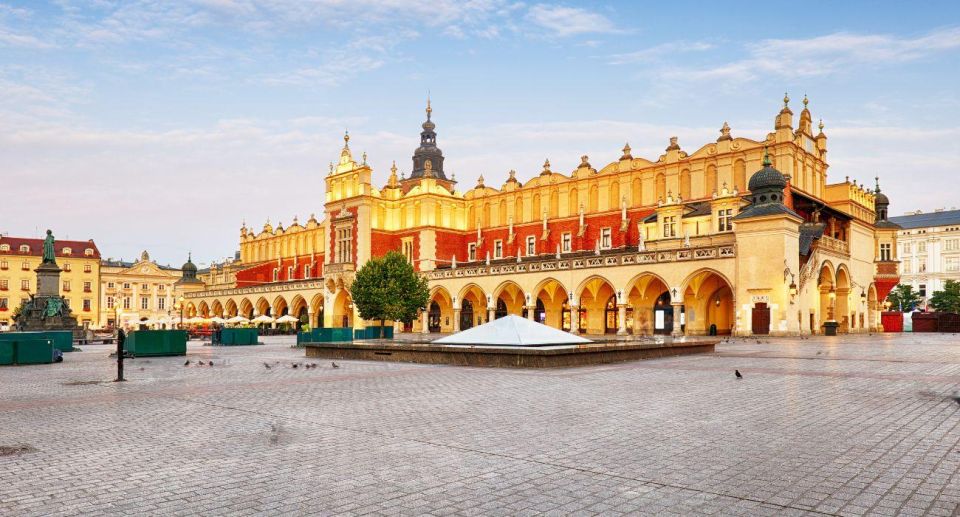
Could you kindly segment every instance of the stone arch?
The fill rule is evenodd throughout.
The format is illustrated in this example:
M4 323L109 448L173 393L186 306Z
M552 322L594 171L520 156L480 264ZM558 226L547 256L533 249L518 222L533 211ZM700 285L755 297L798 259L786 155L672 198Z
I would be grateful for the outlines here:
M254 305L255 312L259 315L270 315L271 311L271 306L265 298L261 296Z
M206 318L210 317L210 312L209 307L206 301L201 301L197 307L197 314L201 317Z
M576 291L579 313L578 318L579 330L589 334L615 333L619 325L616 300L616 290L610 281L599 275L592 275L580 283ZM613 308L609 307L613 298Z
M238 315L239 311L237 303L234 299L227 299L225 306L224 318L230 318Z
M562 283L554 278L550 277L539 282L531 292L532 300L535 308L534 315L534 320L552 327L564 330L570 330L571 320L568 289Z
M289 313L289 305L286 299L282 295L278 295L274 300L271 305L272 309L271 314L274 318L278 318Z
M669 298L669 285L661 276L651 272L641 272L631 279L624 290L623 302L627 305L626 314L626 327L628 332L638 335L650 335L655 333L668 334L672 331L672 324L673 308L669 305L669 301L665 304L662 297L665 292ZM661 314L657 315L658 310Z
M324 297L323 293L317 293L311 298L309 306L313 314L310 323L311 327L320 328L324 326Z
M455 315L452 297L447 289L441 286L437 286L431 291L429 301L427 305L428 309L428 330L431 332L451 332L456 330L455 325Z
M184 314L184 318L191 318L197 316L197 306L195 306L193 302L187 302Z
M211 305L211 315L222 318L224 315L224 309L222 304L220 300L214 300Z
M306 300L300 294L296 294L290 302L288 313L289 314L299 319L299 325L312 325L309 316L309 309Z
M881 309L878 298L878 294L875 283L871 282L867 290L867 305L866 309L867 313L867 327L869 331L877 331L880 325L878 316Z
M682 284L683 302L685 317L685 335L700 335L709 334L712 326L718 334L733 334L735 322L735 300L731 282L721 273L711 268L701 268L687 277Z
M333 301L333 322L332 326L337 327L352 327L354 319L352 298L347 289L340 289L336 294Z
M852 283L849 270L846 264L839 264L836 271L835 298L835 319L840 324L839 329L842 332L847 332L853 324L854 317L856 311L851 311L850 303L851 299Z
M521 316L525 316L526 300L526 296L522 288L514 281L509 280L503 282L494 290L495 316L497 318L510 314Z
M488 315L488 295L476 283L470 283L463 287L457 295L457 301L458 307L461 311L459 323L460 330L464 330L487 321Z
M836 268L828 259L821 263L818 273L818 289L820 294L819 313L819 327L822 327L825 322L833 320L834 314L834 308L836 293Z

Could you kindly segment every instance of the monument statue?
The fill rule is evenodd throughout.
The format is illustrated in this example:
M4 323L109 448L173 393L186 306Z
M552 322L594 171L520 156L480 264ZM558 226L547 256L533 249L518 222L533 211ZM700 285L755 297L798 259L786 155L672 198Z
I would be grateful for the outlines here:
M55 245L54 247L55 240L51 230L49 228L46 232L46 237L43 244L42 263L51 263L51 264L55 263Z

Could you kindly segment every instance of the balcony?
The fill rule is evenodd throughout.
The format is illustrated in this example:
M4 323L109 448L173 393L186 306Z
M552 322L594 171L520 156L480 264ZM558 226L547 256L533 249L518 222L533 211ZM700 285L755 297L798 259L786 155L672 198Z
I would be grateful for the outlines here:
M818 240L819 244L819 249L825 251L829 251L846 256L849 256L849 244L845 241L829 237L824 235Z

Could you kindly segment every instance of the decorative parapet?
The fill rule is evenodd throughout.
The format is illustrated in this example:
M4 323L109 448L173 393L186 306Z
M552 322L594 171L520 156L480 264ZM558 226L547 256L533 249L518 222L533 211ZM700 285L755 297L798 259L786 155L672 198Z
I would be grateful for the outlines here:
M825 236L821 236L818 240L819 244L819 249L823 251L833 252L844 256L849 257L850 252L848 243L844 241Z
M324 283L323 278L315 278L315 279L286 282L269 283L253 286L225 289L208 290L185 293L183 295L185 299L197 299L201 298L257 294L265 293L282 292L294 290L319 289L324 289Z
M525 257L523 263L509 263L489 265L459 266L455 269L446 269L436 270L426 273L427 279L434 280L453 278L511 274L544 271L551 271L663 263L736 257L736 245L728 244L719 246L642 252L619 250L604 253L599 256L580 256L557 259L553 257Z

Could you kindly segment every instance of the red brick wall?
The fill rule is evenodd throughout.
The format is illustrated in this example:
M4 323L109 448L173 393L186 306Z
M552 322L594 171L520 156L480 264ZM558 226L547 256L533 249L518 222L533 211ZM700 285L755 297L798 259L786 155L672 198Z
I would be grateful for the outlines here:
M322 275L323 254L317 254L312 257L308 255L299 256L295 259L291 257L282 260L279 266L276 260L265 262L237 272L237 287L243 287L273 282L273 270L279 267L278 281L281 282L306 279L305 272L306 265L311 265L311 278L316 278ZM292 278L289 274L289 267L296 265Z
M350 262L356 264L356 257L358 233L357 226L357 209L352 207L345 210L354 215L352 222L352 256ZM328 243L331 254L336 261L336 226L338 226L337 221L331 221L330 228L330 234ZM338 208L330 214L331 218L335 218L340 211Z
M419 230L409 231L393 232L374 230L371 233L371 257L380 257L391 251L397 251L402 253L402 239L409 237L413 237L413 257L415 268L419 270L420 248L420 239Z

